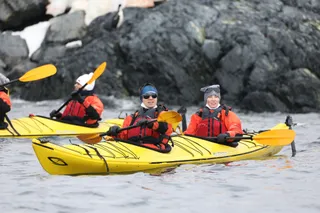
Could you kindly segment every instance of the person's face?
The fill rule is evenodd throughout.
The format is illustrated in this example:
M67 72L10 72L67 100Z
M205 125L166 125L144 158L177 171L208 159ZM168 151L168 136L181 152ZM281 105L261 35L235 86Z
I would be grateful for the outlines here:
M76 82L74 85L74 90L79 90L82 86L80 84Z
M151 108L155 107L157 104L157 94L151 93L150 94L146 94L142 96L142 101L146 107Z
M207 99L207 104L208 104L210 108L215 108L219 105L220 99L218 96L212 95L213 96L209 96Z

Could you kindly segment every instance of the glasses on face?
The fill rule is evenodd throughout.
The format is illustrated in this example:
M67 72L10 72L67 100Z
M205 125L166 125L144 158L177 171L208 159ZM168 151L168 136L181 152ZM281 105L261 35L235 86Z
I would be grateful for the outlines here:
M157 94L151 94L153 95L149 94L145 94L147 95L143 95L144 100L145 99L149 99L150 97L150 95L153 99L157 98Z

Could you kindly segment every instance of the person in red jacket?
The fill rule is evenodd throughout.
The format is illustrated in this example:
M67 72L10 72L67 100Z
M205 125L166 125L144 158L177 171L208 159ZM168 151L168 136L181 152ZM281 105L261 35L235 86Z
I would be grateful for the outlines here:
M220 94L220 85L212 85L200 89L200 91L204 92L204 98L205 106L199 109L196 113L191 116L191 119L188 127L184 133L185 134L193 135L201 137L217 137L217 142L219 143L232 142L232 140L226 140L227 137L232 137L243 134L241 122L237 115L231 111L231 108L220 104L221 95Z
M72 99L67 105L63 113L58 112L54 110L50 113L50 117L60 119L66 121L70 121L71 123L83 125L84 124L91 125L93 126L98 125L98 121L99 121L104 108L104 105L98 97L94 92L95 80L93 83L89 84L79 93L76 92L91 79L93 73L85 74L77 78L76 82L74 86L74 90L71 95Z
M113 126L108 130L107 135L111 136L132 142L137 143L150 148L164 152L168 152L171 150L171 146L168 143L172 130L172 125L165 122L151 121L157 118L159 114L163 111L168 111L168 109L162 105L158 105L158 92L155 86L149 83L147 83L139 89L141 104L141 108L134 113L126 117L122 126L123 128L130 126L137 125L138 127L123 131L119 132L120 128L119 126Z
M0 129L6 129L8 125L4 120L5 120L6 113L8 113L11 109L11 101L8 93L9 93L8 89L6 87L2 87L0 86ZM5 76L0 73L0 85L5 84L5 83L9 82L9 79L5 77Z

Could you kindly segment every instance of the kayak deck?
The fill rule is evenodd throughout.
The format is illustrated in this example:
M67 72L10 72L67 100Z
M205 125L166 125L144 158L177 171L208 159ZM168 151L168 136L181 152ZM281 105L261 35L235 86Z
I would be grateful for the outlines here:
M124 120L118 119L113 119L102 122L99 122L99 127L94 127L78 125L73 124L58 120L47 118L49 117L37 116L30 116L11 120L12 125L8 125L7 129L3 130L0 130L0 138L31 138L35 137L58 136L63 136L61 135L69 136L73 136L81 134L104 133L113 125L118 124Z

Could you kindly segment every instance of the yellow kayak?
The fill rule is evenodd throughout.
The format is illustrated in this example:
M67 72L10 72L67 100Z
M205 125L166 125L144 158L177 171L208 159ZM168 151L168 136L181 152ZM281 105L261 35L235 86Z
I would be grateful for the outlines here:
M108 130L110 126L115 125L121 125L124 119L110 119L103 122L100 122L98 127L92 127L72 124L64 121L57 120L42 116L30 116L11 120L12 125L8 125L7 129L3 130L0 130L0 138L33 138L37 137L60 136L73 136L82 134L103 133Z
M33 148L38 159L44 170L53 175L73 175L96 174L127 173L150 170L181 165L181 164L220 163L260 158L277 154L284 147L276 145L271 146L260 144L253 140L247 139L241 140L236 148L219 144L206 140L191 136L176 135L171 137L174 145L169 153L161 153L142 146L136 145L123 141L106 141L98 143L94 145L84 144L55 145L47 140L33 139ZM271 129L288 129L285 123L280 123ZM250 136L259 135L255 133Z

